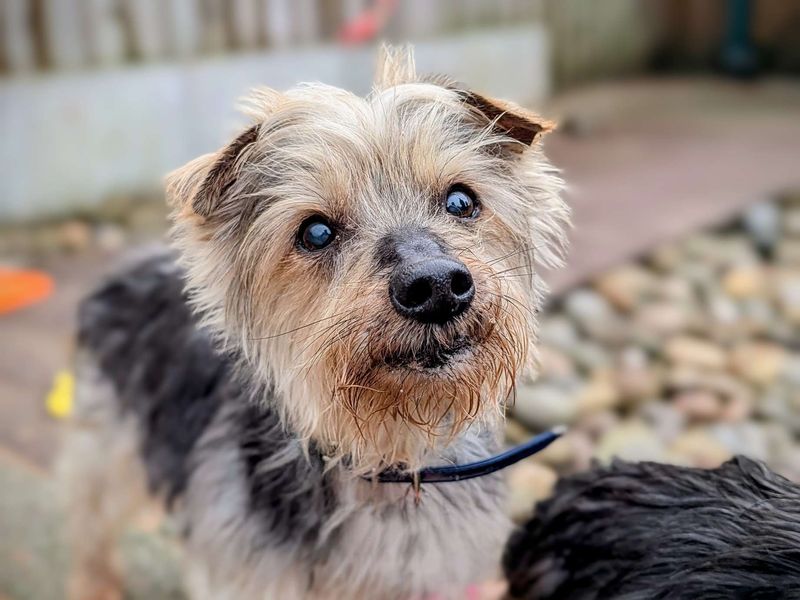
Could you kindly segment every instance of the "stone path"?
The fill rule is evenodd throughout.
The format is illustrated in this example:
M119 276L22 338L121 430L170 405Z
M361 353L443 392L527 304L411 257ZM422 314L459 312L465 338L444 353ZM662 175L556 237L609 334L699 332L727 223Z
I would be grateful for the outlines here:
M548 141L548 151L555 164L562 167L569 185L575 225L568 267L549 277L557 291L584 279L589 275L700 226L719 222L746 205L800 184L800 85L793 82L766 82L762 84L744 85L721 81L676 79L653 84L647 81L605 86L559 99L551 109L555 115L569 115L566 126L576 134L557 136Z
M508 435L515 442L556 425L569 425L567 433L549 448L513 470L516 517L528 515L534 499L546 496L555 478L587 469L594 458L607 463L613 456L628 460L648 460L702 468L715 467L739 453L765 462L778 473L800 483L800 233L800 191L777 201L759 203L746 208L741 218L717 228L695 232L662 245L643 258L618 265L570 291L541 316L539 341L540 371L537 381L520 384L507 426Z
M772 81L744 87L722 82L677 80L609 86L560 98L548 113L568 116L562 132L548 140L548 150L555 163L563 168L571 187L570 200L575 209L575 228L568 269L547 276L556 291L562 291L587 277L690 230L724 220L745 205L771 196L783 189L800 187L800 85ZM48 470L57 449L58 427L44 412L43 400L56 370L68 364L76 303L103 270L110 266L118 250L99 250L92 243L87 250L36 259L33 264L46 267L56 279L56 294L40 304L0 319L0 596L15 600L58 598L64 554L57 540L59 520ZM140 572L160 572L162 551L132 552L144 566ZM80 248L80 233L73 229L69 247ZM134 533L133 538L158 547L159 541ZM522 475L548 479L550 472Z

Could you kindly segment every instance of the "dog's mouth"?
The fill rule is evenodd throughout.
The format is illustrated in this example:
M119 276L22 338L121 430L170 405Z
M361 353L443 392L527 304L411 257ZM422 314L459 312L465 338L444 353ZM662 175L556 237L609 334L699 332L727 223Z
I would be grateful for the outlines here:
M420 371L430 371L438 369L468 356L476 342L474 338L464 335L459 335L445 343L430 340L412 351L400 351L391 353L383 358L383 364L392 369L406 369Z

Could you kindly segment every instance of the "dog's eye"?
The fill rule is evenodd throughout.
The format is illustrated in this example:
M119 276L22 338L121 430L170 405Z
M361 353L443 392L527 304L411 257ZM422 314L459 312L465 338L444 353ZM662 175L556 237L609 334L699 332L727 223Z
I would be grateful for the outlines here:
M312 217L304 222L299 231L298 240L302 247L309 251L315 251L323 249L331 243L335 237L335 232L332 226L321 217Z
M476 218L480 211L479 204L472 191L467 188L460 186L454 186L448 191L445 202L445 208L448 213L459 218Z

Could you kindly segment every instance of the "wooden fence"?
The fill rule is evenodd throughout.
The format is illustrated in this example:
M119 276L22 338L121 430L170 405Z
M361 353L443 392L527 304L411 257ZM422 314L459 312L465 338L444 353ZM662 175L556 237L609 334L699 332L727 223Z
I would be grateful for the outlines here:
M83 69L125 63L182 59L226 53L308 45L336 39L348 24L357 29L356 21L366 29L385 21L384 34L391 39L419 39L478 26L510 24L535 20L541 16L543 0L147 0L0 0L0 75L43 70Z

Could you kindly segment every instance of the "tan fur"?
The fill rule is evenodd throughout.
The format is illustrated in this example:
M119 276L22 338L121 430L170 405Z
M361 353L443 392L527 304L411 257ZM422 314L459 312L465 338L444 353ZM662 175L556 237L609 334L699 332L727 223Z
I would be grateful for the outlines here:
M302 85L285 93L257 90L245 104L254 125L219 153L199 158L168 177L168 190L174 210L174 236L188 274L193 301L203 310L208 325L246 357L279 392L281 414L289 426L306 440L314 440L334 462L346 457L357 472L368 472L393 463L413 469L423 465L428 455L473 422L492 423L501 419L520 370L532 363L535 317L545 287L535 273L537 265L555 265L560 259L569 212L559 197L562 183L541 152L537 136L551 125L514 106L416 77L410 52L385 51L374 93L364 98L321 84ZM424 227L438 235L471 270L477 290L473 308L453 323L435 330L403 319L392 310L386 290L386 273L375 267L374 249L382 238L405 227ZM478 342L470 355L433 373L423 370L386 368L385 359L399 353L411 354L431 337L445 344L466 333ZM342 231L333 246L314 256L297 249L296 233L303 220L317 213L333 221ZM449 187L459 182L473 188L482 203L482 215L473 223L460 222L443 211L441 202ZM515 140L514 130L519 127L527 133Z

